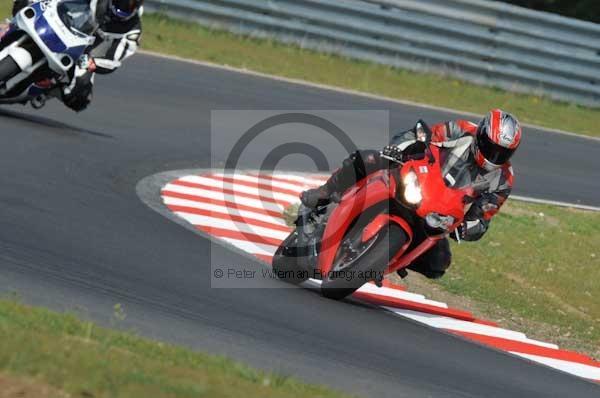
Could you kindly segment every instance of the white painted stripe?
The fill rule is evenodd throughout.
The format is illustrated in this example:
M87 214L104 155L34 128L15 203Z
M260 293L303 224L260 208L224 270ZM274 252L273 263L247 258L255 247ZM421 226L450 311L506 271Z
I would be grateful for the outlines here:
M552 367L584 378L596 380L600 380L600 367L596 367L584 364L571 362L557 359L516 352L511 352L512 354Z
M540 204L554 205L555 206L566 207L597 212L600 211L600 207L584 205L580 204L549 200L544 199L540 199L524 196L515 195L511 195L510 198L511 199L528 202Z
M425 304L437 306L441 308L447 308L447 305L444 303L437 302L426 299L424 296L412 293L404 292L393 289L383 287L382 289L386 289L386 291L394 291L391 293L405 293L407 296L395 295L390 294L388 297L395 297L420 303ZM368 293L373 293L372 287L373 289L380 289L371 284L366 284L361 287L358 291ZM315 279L310 279L309 281L305 282L306 286L312 288L321 286L322 281Z
M300 185L281 182L268 179L268 176L255 176L244 174L232 174L214 173L213 176L220 178L226 177L227 178L232 178L235 180L245 181L248 182L271 186L275 189L282 189L294 191L300 193L309 187L308 185L304 184Z
M473 333L483 335L507 339L553 349L559 349L556 345L527 338L525 334L501 328L456 319L448 317L389 307L383 307L388 310L400 315L428 325L436 328Z
M311 278L306 281L302 283L303 286L311 288L318 288L321 286L322 282L321 280Z
M181 212L175 212L175 214L184 219L193 225L198 226L219 228L224 229L257 235L270 238L277 239L283 241L290 233L262 227L250 225L246 223L211 217Z
M425 296L400 290L383 287L380 288L375 285L369 283L362 286L358 291L365 293L373 294L384 297L390 297L429 305L434 306L441 308L448 308L447 304L441 302L430 300L425 298Z
M259 199L245 198L224 193L197 188L186 187L179 185L167 184L163 189L166 190L178 193L192 195L210 199L214 199L232 203L238 203L258 209L262 209L275 212L282 213L284 209L283 207L271 202L263 201ZM168 196L163 193L163 197L168 197Z
M278 248L275 246L265 244L255 243L243 240L239 240L231 238L222 237L219 238L234 246L248 253L252 254L256 254L272 256Z
M307 176L287 174L273 174L273 177L290 181L298 182L306 185L310 187L317 187L323 184L325 180L314 179Z
M283 226L287 226L283 218L279 217L274 217L270 215L262 213L258 213L251 211L237 209L233 206L229 207L214 204L206 202L194 201L183 199L164 196L163 201L165 204L173 206L182 206L197 209L206 210L211 212L222 213L234 216L240 216L245 218L243 219L251 219L266 222Z
M226 182L217 179L199 176L186 176L179 179L182 181L204 185L220 189L232 190L236 192L255 195L266 198L272 198L278 201L284 201L290 203L298 202L300 200L297 196L280 193L239 184Z

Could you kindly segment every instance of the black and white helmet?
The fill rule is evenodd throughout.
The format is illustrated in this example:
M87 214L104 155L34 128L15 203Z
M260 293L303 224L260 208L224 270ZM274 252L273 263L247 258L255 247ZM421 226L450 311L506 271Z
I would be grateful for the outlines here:
M109 11L112 18L118 20L125 21L130 19L136 15L143 4L143 0L109 0Z

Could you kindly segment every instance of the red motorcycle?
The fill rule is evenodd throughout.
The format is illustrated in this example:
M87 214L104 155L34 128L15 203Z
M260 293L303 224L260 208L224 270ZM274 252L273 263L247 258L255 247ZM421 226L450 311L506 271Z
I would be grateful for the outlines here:
M438 240L445 238L461 224L478 190L473 183L473 165L468 159L472 137L466 137L448 147L441 143L422 144L422 153L415 157L388 157L393 167L372 173L347 190L339 200L315 209L300 206L295 230L283 241L273 257L273 271L281 279L296 285L310 278L322 279L321 291L324 296L334 299L341 299L351 294L365 283L373 281L380 287L385 275L405 268L434 246ZM421 129L428 127L421 122L414 128Z

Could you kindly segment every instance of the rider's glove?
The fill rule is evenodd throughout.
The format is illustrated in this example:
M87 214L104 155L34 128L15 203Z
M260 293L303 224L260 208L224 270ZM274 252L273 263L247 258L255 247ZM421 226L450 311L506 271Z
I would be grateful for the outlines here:
M407 162L405 161L424 159L427 148L426 144L420 141L418 141L402 149L397 145L389 145L385 147L381 153L384 157L389 158L397 162Z
M78 69L93 73L96 69L96 64L93 58L87 54L84 54L78 59L77 64Z
M487 230L488 222L484 220L477 219L477 220L464 221L461 225L458 226L454 232L450 234L450 237L455 240L459 240L455 235L458 233L460 240L471 241L476 241L480 239L484 235Z
M91 101L92 97L93 79L94 75L92 69L95 65L92 59L86 56L79 59L74 71L74 75L68 85L63 86L62 91L62 99L65 105L77 112L79 112L87 108Z
M77 86L82 87L82 85L91 87L93 80L93 73L96 69L96 65L92 57L84 53L77 61L74 69L73 76L69 82L63 88L63 95L73 95L77 90Z
M382 153L383 157L384 156L398 162L402 162L403 158L402 150L396 145L388 145L383 148Z

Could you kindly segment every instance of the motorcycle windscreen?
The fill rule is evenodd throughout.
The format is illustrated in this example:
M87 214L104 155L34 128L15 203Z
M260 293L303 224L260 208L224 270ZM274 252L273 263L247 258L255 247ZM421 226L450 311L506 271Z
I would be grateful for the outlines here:
M70 1L65 1L60 3L57 8L58 14L61 20L73 33L86 35L88 36L93 35L97 28L97 24L96 22L88 1L84 0L72 0Z

